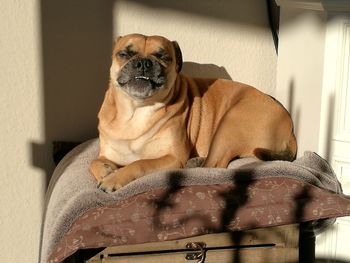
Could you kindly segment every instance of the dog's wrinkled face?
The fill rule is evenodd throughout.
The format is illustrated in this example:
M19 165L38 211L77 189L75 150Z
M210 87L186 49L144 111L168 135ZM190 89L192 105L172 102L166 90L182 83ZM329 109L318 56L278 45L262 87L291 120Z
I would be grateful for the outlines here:
M157 36L147 36L136 34L119 37L115 45L112 58L111 75L111 80L114 85L125 91L128 95L134 99L143 100L151 97L160 92L164 91L175 83L176 75L181 69L182 59L180 50L176 42L172 42L163 37Z

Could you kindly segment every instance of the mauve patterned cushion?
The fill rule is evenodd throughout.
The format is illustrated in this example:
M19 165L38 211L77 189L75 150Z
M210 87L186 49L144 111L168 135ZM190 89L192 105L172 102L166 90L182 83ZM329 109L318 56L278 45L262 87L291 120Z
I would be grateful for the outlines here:
M237 183L225 184L181 186L171 189L158 189L144 193L107 205L88 210L75 221L70 229L58 243L49 258L49 262L60 262L79 249L88 248L94 248L150 242L173 240L215 232L245 230L255 228L274 226L350 215L350 200L342 195L325 190L303 181L282 177L276 177L244 181Z
M203 168L182 169L152 173L136 180L112 194L108 194L98 189L96 183L88 169L90 162L97 156L99 147L98 140L91 140L80 145L66 155L56 168L47 191L40 257L40 263L59 262L81 248L94 248L125 244L133 244L166 240L173 240L213 232L241 230L315 220L318 224L312 224L313 227L325 226L330 222L327 218L350 215L349 201L341 193L341 187L332 169L326 161L314 153L308 152L293 162L278 161L264 162L249 158L238 159L232 162L227 169Z

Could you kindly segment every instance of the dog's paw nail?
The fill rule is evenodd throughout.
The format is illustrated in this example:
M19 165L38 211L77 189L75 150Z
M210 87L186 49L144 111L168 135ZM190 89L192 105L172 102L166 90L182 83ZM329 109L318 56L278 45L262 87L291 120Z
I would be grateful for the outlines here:
M99 189L106 193L110 193L110 190L107 188L102 186L100 187L99 188Z
M101 190L106 193L110 193L114 192L120 188L120 186L113 186L107 185L102 182L101 181L98 185L98 188Z

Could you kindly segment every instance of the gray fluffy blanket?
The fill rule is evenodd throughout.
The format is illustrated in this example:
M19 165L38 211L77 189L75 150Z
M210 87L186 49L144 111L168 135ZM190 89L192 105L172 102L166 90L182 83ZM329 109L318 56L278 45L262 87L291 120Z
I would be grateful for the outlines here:
M305 181L314 185L337 193L341 193L341 187L328 163L313 152L305 152L304 156L291 163L283 161L263 162L253 158L242 159L231 162L229 169L195 168L153 173L139 179L111 194L106 193L98 189L96 182L88 170L89 164L98 154L98 140L96 139L82 144L66 155L55 170L50 183L46 198L46 209L43 228L40 262L44 263L57 243L65 234L76 219L89 209L112 203L140 193L159 188L170 188L172 183L170 175L176 173L179 179L176 183L181 186L192 185L203 185L232 183L235 175L240 171L248 171L253 177L288 177Z

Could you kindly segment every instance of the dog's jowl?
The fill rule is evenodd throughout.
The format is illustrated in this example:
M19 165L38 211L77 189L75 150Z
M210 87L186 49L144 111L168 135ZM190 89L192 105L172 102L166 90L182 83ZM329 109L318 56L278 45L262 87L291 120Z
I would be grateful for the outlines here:
M267 160L279 159L284 160L294 160L297 148L291 117L282 105L269 96L248 85L228 80L191 78L180 73L182 64L181 51L177 43L160 36L145 36L136 33L119 38L115 43L110 71L110 83L98 116L99 126L100 151L98 158L91 162L90 170L97 180L101 189L108 192L113 191L144 175L153 171L183 167L190 157L205 157L204 167L227 167L228 163L235 158L256 156L260 159Z

